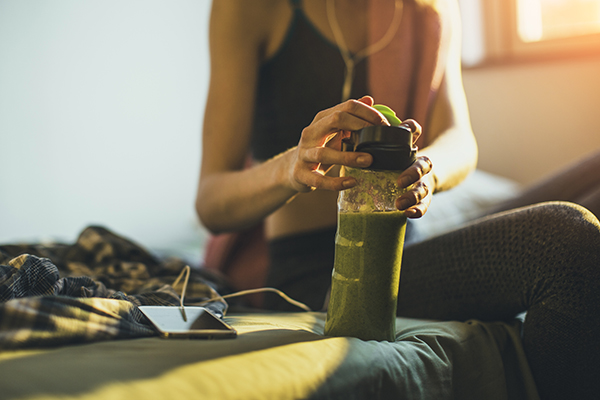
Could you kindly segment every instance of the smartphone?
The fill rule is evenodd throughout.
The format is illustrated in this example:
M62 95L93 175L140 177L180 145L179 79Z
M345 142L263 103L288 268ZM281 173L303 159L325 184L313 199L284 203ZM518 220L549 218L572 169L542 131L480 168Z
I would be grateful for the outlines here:
M204 307L193 306L189 306L181 308L176 306L140 306L139 309L151 322L163 338L201 338L206 339L229 338L233 338L237 336L236 330L227 324Z

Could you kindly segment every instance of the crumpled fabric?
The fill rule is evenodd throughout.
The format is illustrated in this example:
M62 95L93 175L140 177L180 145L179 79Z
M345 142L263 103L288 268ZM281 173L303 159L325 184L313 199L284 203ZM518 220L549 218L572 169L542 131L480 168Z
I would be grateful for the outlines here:
M73 245L58 244L46 245L33 244L0 246L0 349L10 349L68 344L113 339L131 338L156 335L154 329L137 307L141 305L178 306L180 301L179 293L171 286L186 264L180 259L160 260L139 245L104 228L93 226L85 229ZM212 272L192 267L185 297L187 305L213 298L227 290L223 280ZM214 313L222 315L227 304L221 302L214 302L207 305Z

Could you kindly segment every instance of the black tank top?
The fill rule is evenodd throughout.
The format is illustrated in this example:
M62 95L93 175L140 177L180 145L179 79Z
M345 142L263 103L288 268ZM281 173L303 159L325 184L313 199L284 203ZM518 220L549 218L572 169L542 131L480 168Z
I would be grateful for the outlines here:
M284 41L279 50L260 67L251 140L251 150L254 159L262 161L270 158L298 144L302 130L311 123L318 112L340 103L341 99L345 65L338 47L323 36L305 15L302 9L300 0L290 0L294 8L294 13ZM366 64L364 60L356 65L351 97L358 98L368 94L366 85L367 77Z

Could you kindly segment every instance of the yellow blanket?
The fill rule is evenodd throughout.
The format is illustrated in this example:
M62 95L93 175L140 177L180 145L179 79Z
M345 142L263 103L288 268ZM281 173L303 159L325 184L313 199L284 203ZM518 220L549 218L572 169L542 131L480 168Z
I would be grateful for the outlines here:
M322 335L325 317L324 313L246 313L229 315L224 319L238 331L238 338L217 340L186 340L151 338L111 341L41 350L6 351L0 354L0 398L5 399L193 399L447 399L538 399L537 393L519 339L520 323L441 322L397 318L397 338L395 342L362 341L354 338L331 338Z

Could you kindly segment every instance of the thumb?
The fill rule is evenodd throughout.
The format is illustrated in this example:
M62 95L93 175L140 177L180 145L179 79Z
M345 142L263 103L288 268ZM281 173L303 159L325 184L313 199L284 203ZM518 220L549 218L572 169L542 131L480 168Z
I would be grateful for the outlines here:
M374 103L374 99L370 96L364 96L360 98L359 97L358 101L362 102L367 105L370 106L372 106Z

